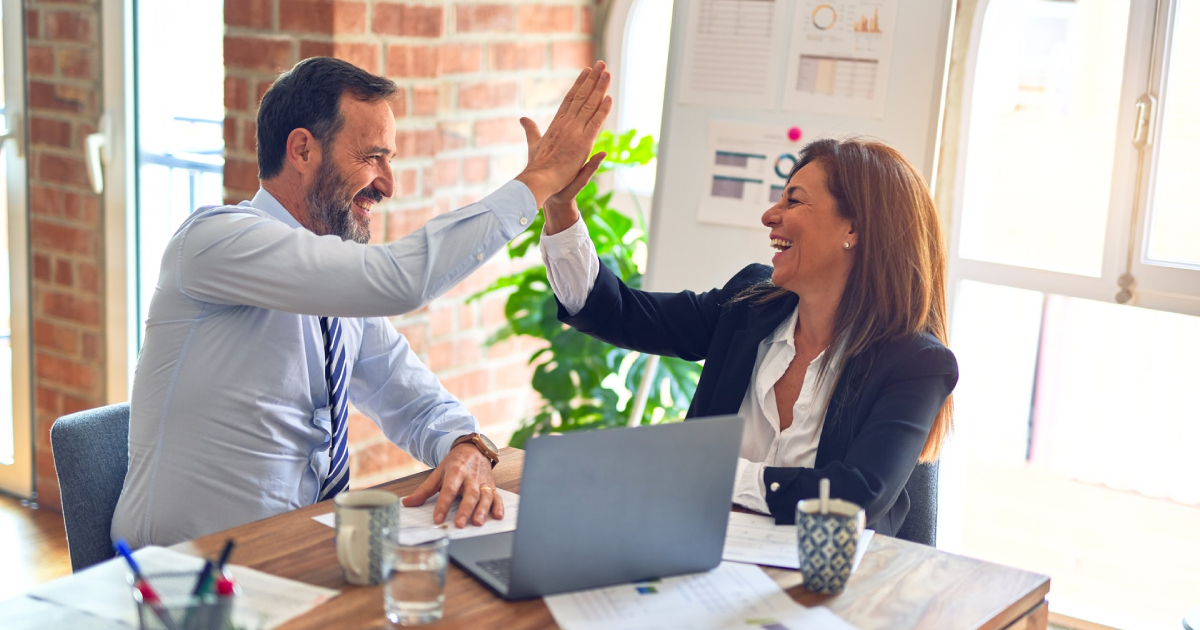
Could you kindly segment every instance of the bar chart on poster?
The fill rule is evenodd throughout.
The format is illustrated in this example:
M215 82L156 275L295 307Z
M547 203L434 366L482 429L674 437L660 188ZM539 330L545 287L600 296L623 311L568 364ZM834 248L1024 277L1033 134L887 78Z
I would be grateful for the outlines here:
M705 290L722 285L742 267L753 262L768 262L772 253L760 216L781 194L800 147L819 137L863 135L880 139L899 149L929 178L933 171L937 128L953 2L941 0L677 0L674 10L645 287L655 290Z

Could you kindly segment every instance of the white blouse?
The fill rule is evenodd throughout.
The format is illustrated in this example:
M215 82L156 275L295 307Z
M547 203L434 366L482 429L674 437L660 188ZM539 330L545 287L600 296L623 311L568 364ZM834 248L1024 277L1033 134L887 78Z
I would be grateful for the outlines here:
M764 467L812 467L815 463L817 449L840 353L835 353L824 379L817 379L824 351L808 365L801 391L793 407L793 422L786 430L780 431L775 386L795 357L794 333L798 314L794 311L772 334L760 342L751 381L739 411L745 422L733 498L735 503L762 513L770 512L765 500ZM573 226L555 235L542 234L540 249L552 290L572 316L582 309L599 273L598 259L583 222L578 220Z

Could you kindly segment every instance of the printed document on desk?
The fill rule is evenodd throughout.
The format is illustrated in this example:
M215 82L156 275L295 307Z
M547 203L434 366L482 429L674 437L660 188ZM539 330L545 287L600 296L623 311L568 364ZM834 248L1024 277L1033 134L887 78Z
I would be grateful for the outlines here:
M137 614L127 577L129 570L123 559L117 558L93 566L78 573L36 586L28 592L28 596L134 627L138 626ZM275 576L242 566L228 565L233 578L242 590L234 605L233 620L236 626L268 630L304 613L338 594L336 590L319 587ZM143 573L150 576L153 588L153 574L171 572L199 572L204 563L203 559L162 547L151 546L137 550L133 554Z
M723 555L723 560L793 569L799 569L798 545L795 525L776 525L772 516L731 512L729 518ZM875 531L867 529L860 535L853 567L857 569Z
M852 630L854 628L825 608L806 608L793 601L760 567L723 561L716 569L708 572L549 596L544 599L557 624L565 630L657 630L663 628L686 628L693 630Z
M471 524L461 529L453 524L461 499L455 500L444 522L448 524L448 536L451 540L512 531L516 529L517 516L519 508L519 495L502 489L495 489L503 501L505 513L502 520L488 519L481 527ZM400 505L400 523L402 527L434 526L433 513L438 495L434 494L421 506L411 508ZM312 518L329 527L335 527L335 514L332 512Z

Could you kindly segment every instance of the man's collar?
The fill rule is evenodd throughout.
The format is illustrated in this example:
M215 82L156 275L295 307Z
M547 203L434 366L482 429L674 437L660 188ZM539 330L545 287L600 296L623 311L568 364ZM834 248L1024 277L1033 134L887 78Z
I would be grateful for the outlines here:
M248 202L243 201L240 205L245 204L256 209L264 211L293 228L303 227L288 210L281 205L271 193L260 187L253 199Z

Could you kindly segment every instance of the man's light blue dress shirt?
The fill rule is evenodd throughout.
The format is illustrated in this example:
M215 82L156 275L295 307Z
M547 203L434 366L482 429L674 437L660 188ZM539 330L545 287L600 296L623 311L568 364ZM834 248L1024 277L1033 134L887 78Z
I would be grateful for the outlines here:
M458 436L478 430L478 422L437 380L384 317L416 310L458 283L533 222L537 209L529 189L514 180L478 203L435 217L412 235L386 245L362 245L308 232L264 189L241 205L201 209L184 222L167 246L147 319L145 339L134 378L129 435L129 469L112 524L111 536L125 538L132 546L169 545L313 503L328 468L331 427L320 316L340 316L346 356L350 368L349 397L357 408L377 423L389 439L429 466L436 466Z

